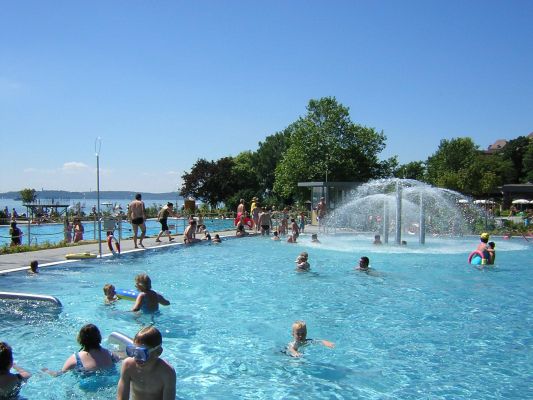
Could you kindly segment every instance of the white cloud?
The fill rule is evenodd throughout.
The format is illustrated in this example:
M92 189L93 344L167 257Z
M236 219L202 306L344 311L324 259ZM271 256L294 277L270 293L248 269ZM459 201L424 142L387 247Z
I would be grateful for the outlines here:
M81 162L77 162L73 161L72 162L68 162L64 163L61 169L62 171L67 172L78 172L85 171L89 168L88 167L87 165Z

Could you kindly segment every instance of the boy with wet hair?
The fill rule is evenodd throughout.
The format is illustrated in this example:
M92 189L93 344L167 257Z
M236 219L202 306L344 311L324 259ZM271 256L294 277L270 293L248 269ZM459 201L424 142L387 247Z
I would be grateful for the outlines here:
M355 269L361 271L366 272L370 270L369 263L369 258L366 256L362 256L359 261L358 267Z
M107 303L112 303L118 300L118 298L116 294L116 289L114 285L108 283L104 285L103 290L105 297L106 304Z
M0 399L13 399L18 398L18 393L23 383L31 377L31 374L18 366L14 363L12 349L6 342L0 342ZM12 368L16 370L17 374L10 373Z
M161 295L152 289L150 277L146 274L138 274L135 278L135 286L140 292L133 307L131 311L137 311L141 310L145 312L156 312L159 308L159 304L167 306L171 303Z
M304 321L299 320L294 322L292 326L292 335L294 340L288 344L288 351L290 356L296 357L300 357L302 354L299 349L309 344L321 344L325 346L330 348L334 348L335 344L327 340L319 339L307 339L307 327Z
M172 366L164 360L159 358L163 351L161 334L157 328L150 326L142 329L136 334L132 345L126 346L126 352L129 357L124 360L122 365L121 374L117 390L117 400L126 400L130 399L130 392L133 399L154 400L174 400L176 395L176 373Z

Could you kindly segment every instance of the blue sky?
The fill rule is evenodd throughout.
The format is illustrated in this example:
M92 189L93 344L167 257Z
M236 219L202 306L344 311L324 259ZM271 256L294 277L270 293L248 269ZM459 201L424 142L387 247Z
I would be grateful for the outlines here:
M483 149L501 137L509 139L533 132L533 1L452 1L202 1L0 1L0 134L2 143L0 191L19 190L24 187L83 191L96 190L94 142L99 135L102 139L100 158L100 190L126 190L156 192L176 191L181 175L199 158L214 159L257 148L258 142L305 115L308 100L332 95L350 110L352 121L384 131L388 139L382 158L398 155L400 163L423 160L435 152L441 139L469 136Z

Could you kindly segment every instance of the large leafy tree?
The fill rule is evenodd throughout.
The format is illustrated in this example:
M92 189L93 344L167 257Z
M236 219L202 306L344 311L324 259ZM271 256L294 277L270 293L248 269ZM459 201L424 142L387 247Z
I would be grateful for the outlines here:
M234 161L232 157L227 157L214 161L210 161L203 159L198 159L189 172L182 174L183 183L180 191L180 195L185 196L191 196L199 199L207 203L212 207L216 207L218 203L223 201L234 192L232 182Z
M246 199L259 195L260 191L256 172L253 166L253 153L249 151L238 154L236 157L225 157L215 161L210 161L203 159L198 159L189 172L187 172L182 176L183 184L180 193L183 196L191 196L199 199L208 204L212 207L216 207L219 203L223 202L227 204L237 202L241 195Z
M524 182L528 182L533 183L533 141L531 138L523 158L523 160Z
M413 161L402 165L397 168L394 172L394 177L405 179L411 179L420 181L424 181L425 177L426 169L424 162L420 161Z
M527 181L526 177L526 173L523 169L523 160L528 148L530 141L526 136L520 136L516 138L509 141L505 146L500 153L504 160L508 160L512 162L512 166L514 173L510 178L510 180L506 183L518 183Z
M426 163L427 167L427 181L435 186L442 187L465 192L469 192L467 183L468 179L468 170L480 153L477 145L475 145L471 138L455 138L450 140L442 139L437 150L433 155L429 157Z
M487 155L480 153L475 158L471 164L465 170L463 184L466 187L461 191L475 195L483 195L495 192L498 187L509 181L514 172L511 161L503 159L496 155Z
M257 175L258 183L262 192L271 192L274 186L276 166L282 158L286 150L287 150L293 126L292 125L283 130L267 137L264 142L259 142L258 150L253 154L253 165Z
M427 159L427 180L430 184L470 194L477 195L494 192L498 186L508 182L512 178L514 169L511 161L502 157L501 154L487 155L480 151L478 146L474 144L471 138L456 138L449 140L443 139L440 143L438 150Z
M297 196L297 182L302 181L366 181L372 178L377 178L390 175L397 164L395 158L380 162L377 155L385 148L386 137L382 132L378 132L374 129L355 124L350 120L349 109L340 104L332 96L316 100L310 100L307 109L307 115L296 122L291 126L289 145L275 171L275 178L274 191L286 198Z
M20 196L23 202L26 203L30 203L34 202L37 198L36 190L35 189L25 188L20 191Z

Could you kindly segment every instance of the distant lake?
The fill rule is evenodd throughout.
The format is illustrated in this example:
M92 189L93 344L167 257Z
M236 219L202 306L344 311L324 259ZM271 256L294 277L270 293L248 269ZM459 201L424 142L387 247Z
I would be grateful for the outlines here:
M76 199L72 200L54 200L54 204L68 205L74 208L79 202L83 212L84 211L88 215L91 211L93 206L97 206L97 200L93 199L79 200ZM23 202L19 200L7 199L0 198L0 210L4 210L6 206L11 214L14 207L19 215L23 214L27 212L26 207L23 206ZM101 211L106 211L108 206L101 203L111 204L113 206L120 205L125 212L127 210L127 206L134 198L129 199L123 199L119 200L115 199L100 199L100 207ZM155 200L148 198L142 200L145 202L146 207L150 207L154 205L162 206L168 202L171 202L180 209L184 203L181 197L179 199L173 198L174 199L163 200L159 199ZM37 199L40 204L52 204L50 199L41 200Z

